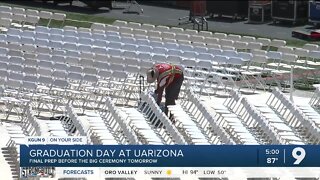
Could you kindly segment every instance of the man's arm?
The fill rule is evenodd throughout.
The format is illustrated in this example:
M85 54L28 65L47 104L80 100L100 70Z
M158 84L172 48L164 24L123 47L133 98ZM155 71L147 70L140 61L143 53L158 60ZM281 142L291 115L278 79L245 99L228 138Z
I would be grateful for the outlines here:
M160 105L162 98L164 89L164 85L163 87L159 87L159 85L157 89L155 92L157 95L157 101L156 101L158 105Z
M160 105L162 98L163 92L166 86L168 77L163 78L160 82L158 82L156 91L154 92L158 95L157 100L157 104Z

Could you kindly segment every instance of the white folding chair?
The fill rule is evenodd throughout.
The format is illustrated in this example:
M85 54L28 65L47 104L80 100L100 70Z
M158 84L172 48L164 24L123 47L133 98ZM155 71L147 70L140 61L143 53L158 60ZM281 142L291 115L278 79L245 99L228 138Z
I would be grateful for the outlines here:
M60 27L63 27L64 24L66 19L66 14L62 13L53 13L51 17L51 19L48 24L48 27L52 21L52 20L60 22L58 21L60 21L61 23Z
M111 44L111 41L115 43L117 42L120 43L121 41L121 37L119 36L110 35L105 38L107 39L105 40L110 41Z
M257 37L256 42L261 43L262 43L263 47L265 48L269 47L269 46L271 42L271 40L267 38L258 38Z
M48 21L47 25L46 26L48 27L50 23L53 13L48 11L40 11L39 14L40 19L44 19Z
M144 52L146 53L142 52L139 52L135 54L137 56L133 57L139 59L144 60L150 60L152 56L150 53ZM133 53L132 55L134 55Z
M142 29L135 29L135 27L132 31L132 33L134 36L141 35L147 35L147 31Z
M128 22L126 26L129 27L134 28L132 29L137 29L141 28L141 24L140 23L132 22ZM120 25L119 24L119 26L120 26Z
M111 25L105 25L105 31L113 31L118 32L119 30L119 26ZM101 25L101 28L98 29L101 30L99 29L103 30Z
M119 20L117 20L112 23L114 26L125 26L129 25L127 21Z
M190 40L190 35L182 33L176 33L175 35L175 39L180 40Z
M267 47L268 52L270 50L277 50L279 47L284 46L286 45L286 41L282 40L275 39L271 40L271 41L268 48Z
M150 46L153 47L162 47L166 48L164 45L164 43L160 41L151 41L150 39Z
M23 14L18 13L14 13L12 17L12 21L11 26L12 26L16 28L21 28L23 27L24 23L26 20L26 16L23 12Z
M97 68L99 71L100 72L102 70L107 70L111 67L108 66L110 66L108 62L96 61L93 62L93 67Z
M61 62L57 61L54 61L53 68L53 69L58 70L64 71L68 71L69 67L68 65L63 62L65 61L59 61ZM64 59L64 57L61 58Z
M161 32L156 30L149 30L151 31L147 31L147 36L150 37L157 37L161 38L162 36L161 37Z
M137 52L135 51L129 51L125 50L124 52L123 50L123 57L128 58L135 58L137 56Z
M151 30L155 30L155 25L149 24L144 24L146 23L140 25L142 26L139 28L144 29L148 31Z
M175 37L175 33L169 32L162 32L161 35L162 38L165 39L163 38L170 39L174 39Z
M213 36L214 38L221 39L226 39L227 38L227 34L223 33L214 33Z
M66 56L66 61L64 62L70 65L78 65L80 61L80 58L76 57Z
M153 49L153 53L156 54L160 54L164 55L168 53L168 49L167 48L159 47L154 47Z
M38 23L40 19L41 18L37 15L29 15L27 14L24 25L23 24L23 28L25 28L29 29L34 30Z
M289 54L294 54L294 48L293 47L285 46L281 46L277 48L279 49L276 51Z
M109 42L105 40L101 40L97 39L93 41L92 44L93 46L102 47L107 47L109 43Z
M182 62L182 58L181 56L173 55L167 55L169 56L161 55L154 55L152 59L153 60L158 63L166 62L171 63L180 64Z
M5 32L9 29L7 28L10 28L12 21L12 19L10 18L6 18L2 17L1 19L0 17L0 30L1 32Z
M311 51L315 51L319 50L319 45L315 44L310 44L308 43L302 46L304 47L301 48Z

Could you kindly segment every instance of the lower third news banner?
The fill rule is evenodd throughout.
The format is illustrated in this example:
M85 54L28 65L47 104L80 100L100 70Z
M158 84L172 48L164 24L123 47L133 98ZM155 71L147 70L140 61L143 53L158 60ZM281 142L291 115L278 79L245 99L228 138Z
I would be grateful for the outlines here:
M257 146L253 145L248 146L240 145L203 145L199 146L191 145L52 145L20 145L20 156L21 176L26 177L37 175L56 178L79 177L102 179L110 177L129 177L141 179L156 177L178 177L186 179L204 177L225 177L237 179L255 177L320 177L320 146L270 145Z

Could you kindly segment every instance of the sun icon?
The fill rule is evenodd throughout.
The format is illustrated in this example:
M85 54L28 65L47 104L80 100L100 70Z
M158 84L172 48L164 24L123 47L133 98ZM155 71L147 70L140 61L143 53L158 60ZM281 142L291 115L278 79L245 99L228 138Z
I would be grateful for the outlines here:
M171 175L172 173L172 171L171 170L167 170L166 173L167 175Z

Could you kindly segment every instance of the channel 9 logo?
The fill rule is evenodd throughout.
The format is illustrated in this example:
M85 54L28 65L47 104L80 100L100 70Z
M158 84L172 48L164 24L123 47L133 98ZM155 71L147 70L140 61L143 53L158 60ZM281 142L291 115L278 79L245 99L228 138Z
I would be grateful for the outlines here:
M54 178L55 176L55 167L22 167L21 170L20 175L21 179L26 178L35 177L39 177Z

